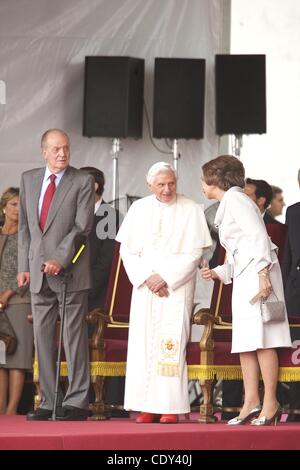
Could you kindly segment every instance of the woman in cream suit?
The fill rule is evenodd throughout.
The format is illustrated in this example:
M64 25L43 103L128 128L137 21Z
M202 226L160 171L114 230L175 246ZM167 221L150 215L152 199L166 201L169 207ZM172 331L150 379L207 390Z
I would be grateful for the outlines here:
M210 270L206 262L202 267L202 278L207 279L219 279L226 284L234 281L232 299L232 353L240 353L245 393L244 404L238 416L227 423L231 425L244 424L252 419L251 424L262 425L276 423L282 412L276 399L276 389L278 377L278 360L276 347L291 347L291 341L287 316L283 322L263 324L261 316L260 302L249 303L258 293L267 298L273 290L279 300L284 300L283 288L280 269L276 253L276 247L269 238L261 215L256 205L243 191L245 172L242 163L234 156L220 156L203 165L203 190L208 199L218 199L220 203L214 223L219 229L220 242L226 250L227 255L225 264ZM260 372L263 379L265 392L262 408L260 404L258 389Z

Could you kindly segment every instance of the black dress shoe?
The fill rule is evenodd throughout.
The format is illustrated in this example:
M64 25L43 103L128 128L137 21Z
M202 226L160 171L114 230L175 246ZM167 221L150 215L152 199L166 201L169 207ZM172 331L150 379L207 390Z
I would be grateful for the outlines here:
M226 420L227 421L232 419L236 417L237 416L237 412L222 412L221 417L222 422L224 420Z
M39 408L35 410L28 413L27 416L27 420L46 421L50 418L51 418L53 411L48 409L43 408Z
M57 414L56 419L56 420L61 421L82 421L87 420L87 419L89 415L89 410L83 409L76 407L71 406L61 407L59 414Z
M113 409L108 411L110 412L108 413L109 417L114 418L130 418L130 413L128 411L120 409Z

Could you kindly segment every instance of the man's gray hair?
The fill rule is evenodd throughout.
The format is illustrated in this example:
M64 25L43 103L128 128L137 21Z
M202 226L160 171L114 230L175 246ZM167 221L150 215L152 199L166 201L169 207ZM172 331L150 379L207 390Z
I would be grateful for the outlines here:
M69 137L66 132L60 129L56 128L51 128L44 132L44 133L41 138L41 148L43 149L47 146L47 142L49 134L54 133L59 133L65 136L69 143Z
M156 163L150 167L146 176L146 180L148 184L153 184L153 182L157 176L157 175L161 173L172 172L174 173L175 178L177 178L176 172L173 166L170 164L166 162L158 162Z

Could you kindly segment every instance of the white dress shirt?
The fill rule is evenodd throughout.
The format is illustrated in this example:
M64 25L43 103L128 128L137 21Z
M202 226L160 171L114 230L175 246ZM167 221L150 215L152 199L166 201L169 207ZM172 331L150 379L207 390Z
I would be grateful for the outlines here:
M38 208L38 214L40 219L41 210L44 197L45 193L50 182L50 177L53 173L50 171L48 167L46 167L43 181L40 194ZM56 176L55 183L56 189L62 178L66 170L62 170L62 171L54 175Z

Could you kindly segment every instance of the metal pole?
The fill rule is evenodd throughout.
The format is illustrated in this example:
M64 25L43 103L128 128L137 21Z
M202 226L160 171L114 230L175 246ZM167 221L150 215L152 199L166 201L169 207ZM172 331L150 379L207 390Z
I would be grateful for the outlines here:
M116 208L116 203L118 191L117 193L117 173L118 157L120 149L120 139L118 138L114 138L112 142L112 150L111 152L113 160L113 194L112 192L113 207Z
M235 135L234 145L233 149L234 151L234 155L238 158L240 158L241 154L241 150L243 145L243 136L241 135Z
M179 175L178 166L178 161L179 157L178 150L178 140L176 139L174 139L173 142L172 150L173 154L173 165L175 170L177 174L177 179Z

